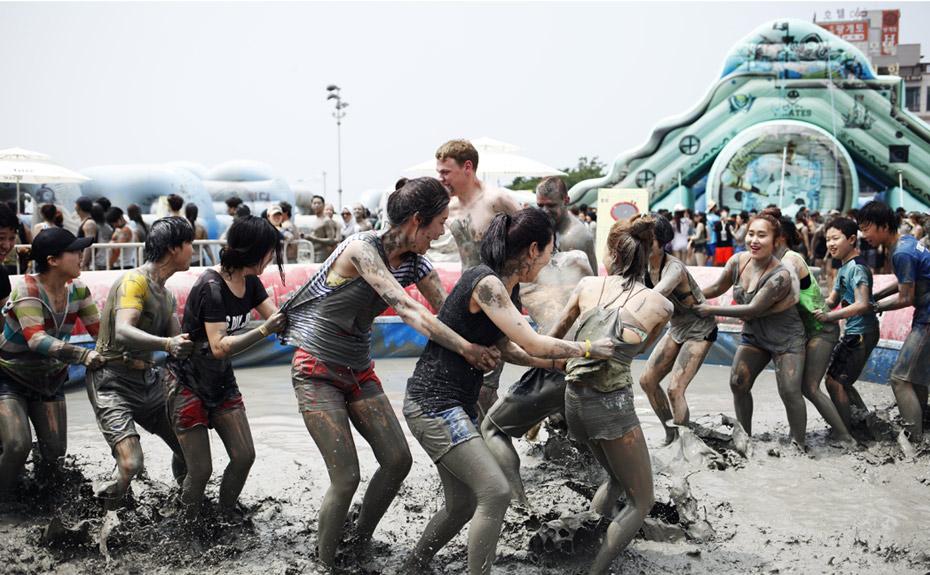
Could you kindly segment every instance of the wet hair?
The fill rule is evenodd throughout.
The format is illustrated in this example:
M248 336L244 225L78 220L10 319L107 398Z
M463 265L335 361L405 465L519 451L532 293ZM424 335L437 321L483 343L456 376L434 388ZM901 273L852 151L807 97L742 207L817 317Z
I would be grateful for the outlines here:
M782 235L785 239L787 247L790 249L801 243L801 238L793 221L790 217L782 215L779 219L779 221L782 231Z
M97 225L105 223L106 210L104 208L100 203L94 202L90 213L91 217Z
M236 218L233 222L227 234L227 244L220 251L219 257L221 269L226 273L231 275L234 271L260 263L270 250L274 251L276 264L283 284L285 277L284 273L281 236L277 229L266 219L249 215Z
M513 214L498 213L492 220L483 237L480 249L480 260L497 273L502 274L507 261L520 256L523 250L536 241L541 250L554 240L554 229L552 221L546 213L533 206L519 210Z
M279 205L281 208L283 213L289 218L292 216L292 212L293 208L289 202L285 201L279 201Z
M563 179L557 176L550 176L545 178L537 185L536 190L537 193L542 193L545 197L550 198L557 197L563 200L567 195L567 188Z
M177 216L169 216L158 220L153 223L145 240L144 257L145 262L157 262L164 258L171 248L179 247L188 242L194 242L194 232L190 224L185 218Z
M398 180L395 185L395 190L388 198L386 211L388 222L393 228L401 225L417 213L424 219L420 227L424 227L428 225L447 208L450 201L450 196L448 192L437 179L429 177L422 177L409 180L405 178Z
M167 196L167 202L171 210L176 212L180 210L184 204L184 201L182 197L176 194L171 194Z
M5 203L0 202L0 228L7 228L18 232L20 222L15 212Z
M842 235L847 238L858 236L859 229L858 224L852 219L843 217L839 217L832 220L824 226L824 234L832 228L839 230Z
M655 239L655 222L650 216L643 214L637 214L629 219L622 219L615 222L610 229L607 240L607 248L611 257L609 273L626 278L625 287L629 289L636 280L642 281L648 266L648 257Z
M185 214L186 218L190 223L194 228L197 217L199 213L199 209L196 204L192 203L188 203L185 207Z
M235 217L237 219L241 217L250 216L251 212L250 208L246 204L241 204L236 208Z
M127 215L130 220L134 222L143 229L145 235L147 235L149 230L149 225L143 220L142 215L141 208L138 204L132 203L127 206Z
M871 224L877 227L885 227L890 231L897 231L899 224L899 217L886 202L874 200L865 204L858 212L856 219L860 227L864 224Z
M459 166L464 166L466 161L472 162L472 169L476 171L477 169L479 157L478 153L474 146L468 141L463 139L455 139L446 142L438 149L435 155L436 159L441 161L447 158L451 158L455 160Z
M237 196L233 196L226 199L225 202L228 208L232 208L234 209L239 207L243 202L243 200Z
M780 220L782 216L781 211L776 207L767 207L757 214L753 220L758 219L762 219L769 223L772 229L773 237L775 240L782 236L782 226Z
M655 222L654 235L660 247L667 251L669 245L674 237L674 230L668 219L664 216L654 212L650 212L649 217Z
M112 224L120 220L123 216L123 212L121 208L113 206L109 208L106 213L106 221L108 224Z
M54 204L48 203L41 206L40 211L43 220L48 221L53 221L58 211L57 207Z

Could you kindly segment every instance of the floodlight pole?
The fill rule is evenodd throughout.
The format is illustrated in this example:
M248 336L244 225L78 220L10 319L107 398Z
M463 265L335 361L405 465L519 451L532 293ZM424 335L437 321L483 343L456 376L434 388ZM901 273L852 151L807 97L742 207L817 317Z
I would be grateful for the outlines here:
M337 161L338 187L337 191L338 197L338 209L342 209L343 205L342 200L341 171L341 120L345 115L345 109L349 104L341 99L341 88L334 84L330 84L327 88L328 93L327 100L334 99L336 111L333 114L337 121Z

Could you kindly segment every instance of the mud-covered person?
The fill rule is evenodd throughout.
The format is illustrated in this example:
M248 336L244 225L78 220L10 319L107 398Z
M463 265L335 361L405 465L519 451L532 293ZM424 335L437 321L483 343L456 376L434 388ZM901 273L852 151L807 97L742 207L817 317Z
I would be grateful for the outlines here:
M911 235L898 233L898 218L889 205L879 201L871 201L861 208L857 215L858 224L863 238L874 247L883 247L889 254L892 269L897 281L875 292L872 312L876 314L910 306L914 307L911 330L905 340L891 373L890 380L903 422L912 442L918 443L922 440L923 424L923 412L927 409L930 380L930 276L930 251Z
M853 447L855 442L832 400L821 390L820 385L828 368L831 356L840 336L837 322L824 322L818 319L819 314L829 311L819 285L803 256L788 247L799 245L802 241L791 218L782 215L779 219L783 233L776 241L775 256L780 259L791 275L792 289L797 290L799 301L795 306L803 323L807 340L802 381L802 391L805 398L810 401L833 430L838 446ZM786 301L775 307L775 311L790 307Z
M688 426L690 422L690 413L684 393L705 360L718 335L717 322L713 317L701 317L693 311L692 306L706 302L699 285L682 262L668 252L668 246L675 238L675 231L671 223L664 217L652 212L651 217L655 223L654 233L655 239L649 254L647 273L644 277L645 285L667 298L675 308L667 331L662 337L649 357L639 382L664 428L666 435L665 443L669 444L678 437L678 426ZM667 395L659 383L671 373Z
M372 323L390 305L403 321L435 342L466 358L468 364L485 370L493 368L501 356L497 350L470 343L440 321L403 289L414 284L434 309L441 310L446 294L438 275L425 254L433 240L441 236L449 213L449 194L436 178L400 179L387 203L388 230L358 233L346 239L286 305L288 324L281 341L298 348L293 358L292 381L304 421L325 462L331 480L320 509L318 538L319 562L332 569L350 505L360 482L359 464L351 427L355 427L370 445L380 466L369 481L355 529L358 545L364 545L396 495L413 462L405 437L375 370L371 355Z
M341 241L341 237L338 224L332 219L324 214L325 199L321 196L315 194L311 200L311 209L313 213L301 233L301 237L310 241L313 247L313 263L323 263ZM289 261L292 256L288 253Z
M437 467L443 485L444 505L429 522L406 565L408 572L424 565L470 521L468 540L468 574L490 574L504 514L511 498L511 489L504 473L478 431L476 403L484 374L470 366L457 354L430 340L407 384L403 412L410 430ZM537 334L522 315L518 283L533 281L550 260L554 243L553 224L546 214L535 208L527 208L512 214L500 214L494 217L484 236L481 248L482 264L465 270L438 313L439 319L457 333L483 346L497 346L505 360L518 365L554 368L565 364L559 359L585 357L608 358L614 349L611 340L606 338L589 341L572 342Z
M287 320L269 297L259 276L272 261L277 265L280 276L284 282L282 245L278 231L265 219L247 216L235 220L230 228L226 245L219 253L220 264L204 271L191 288L185 307L181 329L194 344L194 352L186 359L168 358L163 380L168 414L184 455L187 469L179 498L188 520L198 515L212 468L209 428L215 429L224 445L229 458L219 489L219 502L222 512L234 520L236 504L255 457L254 443L230 358L284 328ZM265 321L256 328L240 333L249 321L254 308Z
M457 245L463 271L480 264L480 249L482 238L492 219L499 213L512 214L520 209L519 204L500 188L479 180L477 174L479 155L474 146L467 140L457 139L445 142L436 152L436 170L440 180L451 196L447 225ZM480 413L485 413L497 399L500 374L503 366L499 365L487 374L478 401Z
M826 311L815 311L815 317L821 322L837 322L842 319L846 320L844 332L832 353L826 377L826 387L839 415L848 429L851 425L851 401L864 412L868 409L853 386L863 369L879 340L879 322L873 311L873 276L866 260L857 249L859 227L854 220L846 218L835 218L824 227L829 254L842 262L837 275L837 279L826 300Z
M792 275L774 254L776 242L782 235L781 214L777 208L767 208L750 221L746 239L747 251L733 256L715 282L702 290L706 299L717 298L733 286L734 306L713 306L707 303L695 305L693 309L700 315L735 317L743 320L741 340L735 354L730 376L730 384L737 419L745 431L751 435L753 406L751 390L755 380L770 360L774 361L778 391L786 409L791 438L801 449L805 448L806 410L802 389L805 354L807 342L803 323L795 307L799 300L798 292L792 288Z
M556 235L556 249L560 252L568 252L572 250L580 250L587 256L591 269L597 271L598 263L596 258L594 238L590 231L589 227L573 216L568 209L569 198L566 184L560 177L552 176L543 179L537 186L535 191L537 206L548 214L553 221Z
M173 274L189 269L193 248L194 233L187 219L179 216L168 216L153 223L146 238L143 266L124 273L112 286L104 305L97 350L107 361L105 368L87 373L86 389L100 429L117 464L113 479L97 492L108 512L120 506L132 480L143 468L143 457L137 425L161 438L173 452L172 472L179 485L186 474L183 454L168 417L161 381L161 369L155 365L153 353L157 351L167 352L171 357L182 359L190 355L194 345L180 329L176 298L164 284Z
M0 261L4 261L13 250L17 242L17 233L20 223L14 211L8 207L7 203L0 202ZM12 291L9 272L8 268L4 265L0 265L0 308L6 304ZM5 319L5 315L0 313L0 331L2 331L3 323Z
M530 368L492 406L481 421L480 430L488 447L494 455L509 481L515 498L524 505L529 506L520 474L520 460L511 439L523 436L547 417L564 412L565 378L564 371L547 366ZM584 252L574 250L566 252L554 252L548 265L542 268L534 281L520 283L520 299L540 334L547 334L555 323L574 289L583 278L595 275Z
M569 431L576 440L587 445L608 474L608 481L601 485L591 503L591 510L611 519L606 535L589 571L592 575L606 573L614 560L627 546L640 529L655 500L650 457L633 401L631 361L658 339L673 313L673 305L661 294L646 287L643 282L649 255L654 246L654 223L648 216L638 215L614 222L607 239L604 261L610 276L586 278L577 286L550 335L561 338L577 320L575 339L609 337L615 346L612 356L604 362L588 357L569 360L566 370L565 410ZM621 511L611 517L621 492L627 496Z
M100 316L89 289L80 280L82 251L93 242L93 238L78 238L62 228L47 228L39 233L33 242L30 257L35 260L36 275L24 275L7 296L11 299L4 308L6 319L0 346L0 500L10 497L32 447L30 420L35 429L41 457L36 460L36 476L54 480L67 447L65 387L69 365L85 365L89 370L101 367L105 361L97 351L68 343L76 323L79 319L92 338L97 339ZM3 247L9 244L7 228L15 224L15 214L0 206L0 227L3 231Z

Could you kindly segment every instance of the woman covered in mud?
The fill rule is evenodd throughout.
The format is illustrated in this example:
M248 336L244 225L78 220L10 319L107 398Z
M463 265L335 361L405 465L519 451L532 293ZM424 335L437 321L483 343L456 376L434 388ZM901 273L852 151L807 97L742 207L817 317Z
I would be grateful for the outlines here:
M272 261L276 263L283 283L283 263L279 233L267 220L252 216L234 219L228 232L226 245L220 252L220 264L205 270L190 289L180 330L194 342L193 351L187 359L169 358L166 363L164 382L167 410L182 450L187 468L179 498L187 519L194 519L199 512L207 483L212 473L212 460L208 428L215 428L230 457L219 488L219 503L225 514L232 514L255 457L252 436L230 358L286 326L286 318L268 296L259 276ZM256 328L240 333L249 321L254 308L265 321Z
M469 365L487 371L499 362L498 350L469 342L438 320L427 308L409 296L403 287L415 284L434 310L442 307L446 294L436 271L424 255L433 240L443 235L450 195L438 181L430 177L410 180L401 179L388 200L387 213L390 229L357 233L347 238L287 303L288 327L281 342L298 347L292 363L292 381L304 421L326 464L331 483L323 499L319 521L318 541L319 561L328 568L334 567L336 551L351 502L359 483L359 463L350 426L354 426L370 444L380 466L370 480L355 527L356 545L367 543L409 471L412 460L405 436L377 377L371 357L371 332L374 319L390 306L409 325L438 344L463 357Z
M407 563L408 570L423 566L471 520L468 542L468 574L490 574L505 511L511 498L511 490L506 477L478 430L476 403L482 383L482 372L468 365L463 358L431 340L427 345L407 385L404 414L411 432L437 466L444 491L444 505L429 522ZM527 208L512 214L497 214L485 232L481 247L481 264L464 271L437 316L442 322L471 341L487 346L496 345L505 360L516 364L537 367L557 367L560 358L585 357L608 358L613 350L611 340L602 337L595 341L569 342L538 334L522 316L518 283L533 281L552 255L554 233L551 220L544 212L535 208Z
M78 319L95 340L98 335L100 316L89 289L80 281L82 251L93 242L93 238L77 238L67 230L58 227L44 229L35 237L30 257L35 260L36 275L24 275L21 282L13 288L9 302L3 309L6 321L0 343L0 478L0 499L10 496L32 446L30 419L35 428L41 457L36 466L37 475L54 476L66 451L66 408L63 386L67 379L69 365L83 365L90 369L100 368L105 362L97 351L68 343Z
M753 403L751 390L756 378L770 360L774 361L779 394L786 408L791 437L800 448L805 448L806 412L802 388L805 354L807 342L803 323L795 307L799 300L797 293L792 287L792 275L774 254L777 242L783 236L778 208L766 208L750 222L746 238L747 251L731 257L717 281L702 291L707 299L718 297L733 287L734 306L713 306L707 303L695 305L693 310L700 315L735 317L743 320L741 340L734 357L730 379L737 419L747 434L751 434Z
M815 407L821 415L834 430L836 440L841 446L853 447L856 443L831 399L819 386L826 373L833 350L839 340L840 331L838 322L819 321L816 314L829 312L818 282L811 272L803 255L787 247L802 244L802 240L792 220L784 215L779 217L783 233L776 241L775 256L780 259L791 275L793 285L797 284L799 299L796 308L804 325L807 340L802 381L802 393ZM777 311L787 306L777 306Z
M673 314L674 307L663 295L646 287L643 282L650 254L655 244L654 221L647 216L637 215L630 219L619 220L610 228L604 260L610 276L586 278L579 284L550 335L560 338L579 319L576 339L608 336L614 341L614 352L606 362L589 357L571 360L567 363L565 410L569 431L575 439L586 444L607 472L609 480L598 489L591 504L591 510L609 517L622 491L626 493L626 504L612 519L601 547L590 569L591 574L607 573L612 562L627 546L641 527L654 502L653 482L650 457L633 403L632 378L630 367L632 360L656 340Z
M677 427L689 425L689 411L685 396L685 391L701 366L717 338L717 323L713 317L702 317L694 313L692 306L706 301L696 281L682 262L667 252L666 248L674 236L673 227L665 217L651 212L650 216L655 223L655 241L649 254L648 271L645 277L645 285L665 296L673 305L674 311L668 330L649 357L644 371L639 381L666 432L666 444L671 443L678 435ZM662 379L672 373L667 395L660 385Z

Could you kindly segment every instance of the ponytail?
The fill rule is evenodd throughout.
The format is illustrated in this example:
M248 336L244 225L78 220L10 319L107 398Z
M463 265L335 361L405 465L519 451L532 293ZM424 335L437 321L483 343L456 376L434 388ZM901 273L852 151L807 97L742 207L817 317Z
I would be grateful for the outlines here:
M553 240L554 233L552 221L543 211L536 208L525 208L511 215L500 212L493 218L484 235L480 250L481 261L500 275L504 273L508 261L520 256L523 250L535 242L542 249Z

